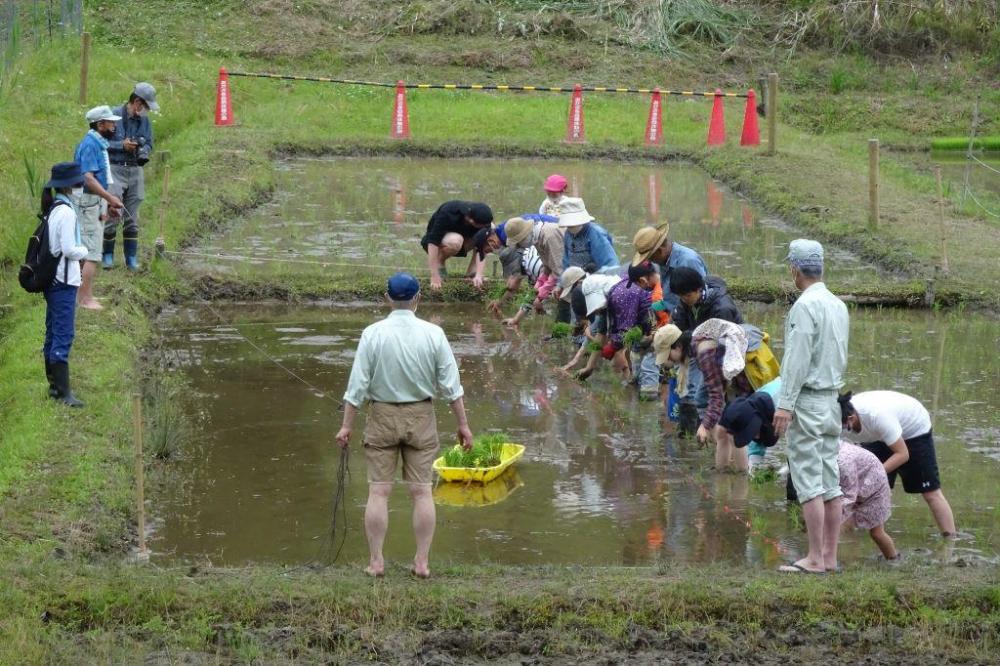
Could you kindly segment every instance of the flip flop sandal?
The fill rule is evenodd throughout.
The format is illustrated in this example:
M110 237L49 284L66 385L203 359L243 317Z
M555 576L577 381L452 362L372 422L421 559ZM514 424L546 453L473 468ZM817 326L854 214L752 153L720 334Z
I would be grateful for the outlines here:
M819 575L824 575L828 572L825 570L810 570L796 563L791 563L778 567L778 572L789 573Z

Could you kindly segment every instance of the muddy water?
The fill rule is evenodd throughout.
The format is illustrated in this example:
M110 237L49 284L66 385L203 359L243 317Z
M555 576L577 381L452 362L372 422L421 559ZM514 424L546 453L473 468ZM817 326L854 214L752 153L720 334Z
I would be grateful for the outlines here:
M952 191L960 195L964 191L966 180L973 195L978 198L983 194L991 194L995 196L1000 196L1000 153L995 152L974 154L979 162L967 159L963 153L942 153L931 154L931 161L942 166L942 176Z
M480 305L424 307L419 314L443 325L459 359L473 431L502 430L527 447L527 454L512 472L483 489L441 485L434 491L439 513L434 553L438 560L512 563L640 564L661 561L704 562L722 560L767 567L803 549L805 541L778 484L751 485L745 476L713 473L710 453L674 437L657 404L637 402L636 395L602 372L583 387L552 372L571 353L567 342L541 342L547 323L535 318L518 334L483 316ZM375 307L326 306L183 309L164 317L164 362L189 378L193 391L187 406L199 424L199 435L187 443L151 500L153 548L158 558L183 561L304 563L317 556L327 533L338 452L332 441L340 420L335 399L342 397L360 329L385 313ZM994 352L1000 339L997 322L977 316L867 310L853 312L850 375L852 388L894 388L918 396L933 410L943 484L966 538L950 544L939 539L923 501L896 491L890 531L903 551L920 560L977 564L995 558L1000 518L996 478L1000 468L1000 378ZM361 520L366 491L363 457L355 444L347 500L349 532L341 562L359 562L367 556ZM392 498L387 556L404 562L413 551L406 492L398 486ZM872 560L875 550L865 533L848 535L843 552L846 563ZM752 308L749 319L780 333L782 310ZM454 421L444 406L438 405L438 421L444 442L451 442ZM311 389L262 356L247 339L311 385Z
M462 159L337 158L333 159L298 159L278 162L276 198L233 224L230 231L199 248L198 252L230 254L257 258L249 268L245 262L195 259L198 267L228 272L272 270L303 271L351 268L383 274L388 267L424 270L427 258L418 244L431 214L441 202L451 199L480 200L492 205L498 222L527 212L537 212L544 195L540 185L548 174L558 172L568 176L570 193L584 198L590 213L612 233L620 258L627 256L635 230L644 225L670 220L672 237L701 251L714 274L748 277L787 274L783 263L788 241L800 235L690 164L623 164L609 161L569 162L534 160ZM872 276L874 270L840 251L836 252L833 276L842 281Z

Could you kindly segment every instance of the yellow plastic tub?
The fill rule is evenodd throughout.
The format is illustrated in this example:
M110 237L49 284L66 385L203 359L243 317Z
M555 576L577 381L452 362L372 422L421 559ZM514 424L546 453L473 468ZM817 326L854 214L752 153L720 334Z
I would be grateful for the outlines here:
M446 467L443 455L433 462L433 468L444 481L451 482L474 482L485 483L495 479L520 458L524 455L525 448L522 444L504 443L500 464L490 467L469 468L465 467Z

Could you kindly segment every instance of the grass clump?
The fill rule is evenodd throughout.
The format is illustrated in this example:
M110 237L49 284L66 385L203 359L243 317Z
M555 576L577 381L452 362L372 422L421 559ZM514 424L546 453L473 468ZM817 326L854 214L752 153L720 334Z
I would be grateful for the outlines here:
M931 149L937 151L963 151L969 148L969 137L942 137L931 141ZM972 149L977 150L1000 151L1000 136L984 136L974 138L972 142Z
M639 343L643 337L643 333L641 327L637 326L634 326L627 331L623 337L623 343L626 348L629 348L634 345Z
M504 444L510 441L509 437L503 433L490 433L475 437L471 448L467 451L458 443L444 452L444 462L447 467L480 468L497 466L501 463Z
M552 327L550 337L552 339L564 339L569 337L572 332L572 325L564 322L556 322Z

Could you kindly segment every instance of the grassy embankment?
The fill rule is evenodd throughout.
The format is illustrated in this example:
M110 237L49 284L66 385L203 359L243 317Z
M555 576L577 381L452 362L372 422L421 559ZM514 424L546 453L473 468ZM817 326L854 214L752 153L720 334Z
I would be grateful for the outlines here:
M169 297L190 297L201 287L166 263L136 277L102 274L99 289L110 309L100 314L81 312L74 356L75 386L89 407L73 414L46 402L37 353L44 314L40 300L19 292L13 277L33 208L19 163L23 155L40 170L70 154L83 129L76 97L76 45L34 54L0 100L1 146L10 159L0 178L0 299L0 377L0 489L3 493L0 573L9 584L0 588L0 662L103 655L124 660L143 650L214 652L238 658L327 652L358 657L412 647L422 627L459 628L486 632L538 630L539 650L555 654L611 643L622 651L636 635L673 628L695 638L701 625L710 646L741 646L732 628L767 625L762 606L776 612L782 632L813 626L825 640L858 627L897 625L900 644L975 656L995 647L998 599L993 575L970 573L964 590L938 590L937 573L861 571L832 583L762 577L746 583L745 572L721 572L712 591L680 579L664 593L663 579L627 572L525 572L524 585L511 592L511 575L487 569L452 569L436 584L370 584L345 571L284 577L274 570L192 572L125 568L117 562L133 528L128 396L138 382L137 353L151 337L147 314ZM663 59L614 44L600 48L578 36L484 42L481 38L391 35L382 41L345 39L333 29L316 33L309 8L247 17L234 2L215 3L221 13L208 21L194 3L123 2L88 17L96 38L91 75L92 102L118 103L136 78L157 84L165 112L156 122L159 149L172 151L171 202L163 223L168 247L178 247L268 197L272 186L270 160L281 151L602 155L617 158L658 158L640 147L646 99L595 96L587 99L588 148L561 147L566 97L437 92L410 95L414 142L394 145L385 139L390 99L384 90L233 80L239 127L219 131L209 124L217 65L358 77L569 84L576 80L633 83L676 81L694 88L741 85L758 63L732 63L722 80L702 66ZM856 83L832 97L815 91L829 66L818 53L778 67L790 87L778 158L734 147L709 152L702 147L708 104L668 104L667 154L692 158L807 230L854 248L889 268L910 268L918 278L902 294L919 298L938 251L925 232L936 219L928 176L911 177L902 164L887 160L883 190L887 224L875 234L865 230L864 139L872 128L899 146L917 142L907 108L915 90L896 86L910 68L883 68L877 94ZM1000 273L994 258L996 226L951 212L953 274L938 285L938 293L995 301ZM288 296L339 293L378 294L378 280L334 275L295 277L276 274L265 284L215 285L208 292L257 289ZM919 130L961 135L971 107L965 94L945 114L932 109ZM155 24L160 50L122 48ZM152 168L146 228L157 220L159 172ZM936 73L928 66L927 88L937 94L963 77ZM839 131L820 135L813 132L832 103ZM781 293L782 285L747 285L728 275L742 292ZM847 71L865 72L866 61L843 57L830 60ZM731 105L727 119L733 136L743 111ZM781 636L762 635L750 648L784 643ZM595 581L585 590L567 586L567 577ZM867 114L873 94L884 100L880 113ZM470 598L468 578L476 579L482 602ZM385 624L394 631L389 639L378 637L374 627ZM426 616L426 625L411 626L415 615ZM885 294L884 286L872 284L868 293Z

